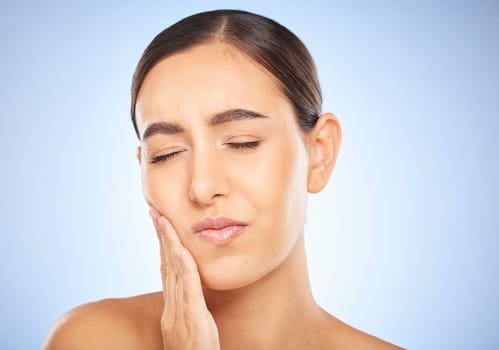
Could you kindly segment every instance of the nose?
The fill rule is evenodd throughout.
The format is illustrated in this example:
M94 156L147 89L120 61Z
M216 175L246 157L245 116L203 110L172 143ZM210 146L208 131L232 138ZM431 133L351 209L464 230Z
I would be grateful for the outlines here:
M229 193L229 188L224 171L223 163L218 159L216 150L207 148L197 151L193 151L191 161L191 175L189 193L190 200L201 206L208 206L214 204L219 198L226 197Z

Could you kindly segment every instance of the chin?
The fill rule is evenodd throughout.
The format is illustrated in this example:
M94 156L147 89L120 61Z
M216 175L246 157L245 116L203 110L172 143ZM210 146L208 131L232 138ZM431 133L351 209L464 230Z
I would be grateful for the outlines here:
M249 258L241 257L223 257L202 265L199 269L204 289L205 288L216 291L224 291L237 289L245 287L253 283L263 277L265 273L260 271L263 267L252 264Z

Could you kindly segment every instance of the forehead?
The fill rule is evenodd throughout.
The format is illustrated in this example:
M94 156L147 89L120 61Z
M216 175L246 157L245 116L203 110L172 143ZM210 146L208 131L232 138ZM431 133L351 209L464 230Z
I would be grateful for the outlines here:
M253 61L232 47L222 43L211 43L194 47L190 49L165 58L153 67L146 77L138 95L136 108L137 124L140 131L152 122L168 119L189 121L189 118L210 116L223 110L234 108L242 108L256 111L266 115L286 114L292 111L292 107L284 96L270 73Z

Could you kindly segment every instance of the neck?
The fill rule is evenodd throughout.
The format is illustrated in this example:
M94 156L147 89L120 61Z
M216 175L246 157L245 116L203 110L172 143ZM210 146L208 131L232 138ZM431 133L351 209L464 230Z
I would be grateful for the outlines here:
M205 297L209 308L217 324L222 348L228 349L233 348L242 349L247 347L252 349L277 348L289 343L286 348L295 347L291 343L297 344L306 342L312 330L317 327L323 315L322 310L316 303L311 292L305 255L303 234L298 240L288 257L280 265L253 284L234 290L223 291L205 290Z

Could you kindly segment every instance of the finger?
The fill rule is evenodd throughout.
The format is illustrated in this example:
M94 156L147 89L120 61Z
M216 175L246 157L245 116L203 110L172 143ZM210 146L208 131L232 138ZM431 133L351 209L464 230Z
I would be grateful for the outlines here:
M150 207L149 213L152 219L156 232L157 236L158 234L158 240L159 238L160 229L159 225L158 220L160 217L161 216L159 212L154 207Z
M174 254L172 253L172 249L175 249L176 243L167 237L172 236L176 236L176 233L172 226L167 219L161 216L158 211L151 207L150 213L160 242L162 267L165 272L175 273L178 268L176 268L176 260ZM159 220L162 217L164 222L160 223Z
M174 325L177 321L177 310L176 306L177 300L176 294L178 279L177 274L174 267L174 258L171 253L171 250L165 237L164 232L160 232L160 235L164 249L163 255L167 262L168 270L165 281L164 292L164 315L167 321L167 325Z
M164 289L164 303L165 301L164 311L168 326L177 323L177 293L178 275L175 266L175 258L172 252L172 246L167 238L167 234L165 230L165 225L159 225L159 234L163 249L163 255L166 262L167 272Z
M177 278L176 282L176 295L175 293L176 301L176 322L179 324L184 325L185 320L184 307L184 285L182 280L183 276L181 269L180 262L178 261L179 257L179 248L173 253L175 258L176 274Z
M158 218L158 223L161 230L164 233L170 247L175 249L182 245L179 237L176 231L173 227L169 220L166 217L162 216Z
M151 206L150 214L153 219L154 225L159 239L162 235L165 238L163 246L168 251L170 251L171 259L168 261L173 261L175 264L174 252L182 243L176 231L168 219L160 214L160 213Z
M158 211L151 207L150 214L153 219L153 221L158 237L160 244L161 268L162 282L164 305L164 311L165 327L170 328L177 320L176 298L177 290L177 276L174 265L175 265L174 258L170 250L170 245L165 236L165 229L160 225L158 220L161 216Z
M156 231L160 246L160 257L161 263L160 268L162 279L162 287L164 300L166 300L167 287L167 283L166 283L169 270L168 264L168 260L166 252L166 248L163 243L163 240L161 236L161 233L158 222L159 214L155 209L151 207L149 213L151 217Z
M152 206L148 207L150 208L149 212L150 214L155 220L159 219L160 215L159 211L154 207Z
M201 315L205 312L208 312L205 299L203 293L202 286L199 273L196 262L190 253L186 248L182 247L178 250L178 259L182 274L181 282L183 291L184 311L188 318L194 317Z
M162 216L158 219L159 233L161 238L163 242L163 247L165 248L166 252L167 261L171 270L175 272L178 275L181 271L179 265L178 260L175 253L182 245L178 236L175 230L171 224L168 219Z
M158 220L159 225L161 234L164 240L164 245L166 248L169 266L170 266L170 270L173 270L177 276L177 278L182 275L182 270L179 264L178 255L176 252L183 246L176 231L171 224L165 217L161 216Z
M165 240L164 244L167 248L168 261L170 265L171 275L175 277L175 283L170 283L174 280L172 277L169 281L170 284L168 290L170 297L170 301L168 305L169 310L168 314L172 317L172 313L175 312L175 323L178 325L183 325L185 320L184 313L184 304L183 295L184 295L182 279L182 271L178 257L178 250L182 248L180 240L175 230L169 221L165 217L161 217L158 221L160 225L163 239Z

